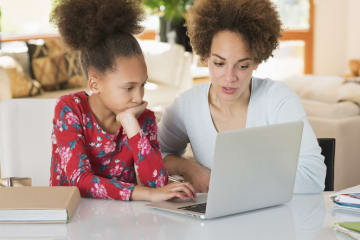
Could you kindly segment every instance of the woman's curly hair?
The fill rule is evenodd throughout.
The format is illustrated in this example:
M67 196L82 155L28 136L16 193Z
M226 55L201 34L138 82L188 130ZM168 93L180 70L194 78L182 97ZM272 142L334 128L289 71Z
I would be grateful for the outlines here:
M196 0L194 5L189 9L189 13L187 21L188 33L192 47L199 56L204 60L209 58L213 36L220 31L227 30L241 34L247 43L250 52L255 62L259 63L269 58L272 54L273 50L277 48L278 44L278 39L281 35L281 21L273 3L269 0Z
M133 35L140 33L143 29L140 24L144 17L144 12L140 1L136 0L57 0L56 6L51 15L50 20L57 26L62 37L65 43L70 47L81 52L81 60L83 69L86 74L89 66L93 66L97 69L103 72L112 67L116 56L129 57L142 54L141 48Z

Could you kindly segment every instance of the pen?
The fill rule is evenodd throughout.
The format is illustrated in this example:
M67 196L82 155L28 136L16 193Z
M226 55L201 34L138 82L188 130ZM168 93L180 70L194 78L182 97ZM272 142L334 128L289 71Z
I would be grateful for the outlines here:
M169 174L168 179L169 181L176 182L184 182L184 181L181 177L175 176L170 176Z

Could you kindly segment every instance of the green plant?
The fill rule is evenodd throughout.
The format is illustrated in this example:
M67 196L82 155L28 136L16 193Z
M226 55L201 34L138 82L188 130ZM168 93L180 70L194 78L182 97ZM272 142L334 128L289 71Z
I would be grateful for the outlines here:
M194 2L194 0L143 0L143 5L152 11L152 13L159 14L159 15L164 17L167 21L172 22L178 22L182 20L189 6L191 6Z

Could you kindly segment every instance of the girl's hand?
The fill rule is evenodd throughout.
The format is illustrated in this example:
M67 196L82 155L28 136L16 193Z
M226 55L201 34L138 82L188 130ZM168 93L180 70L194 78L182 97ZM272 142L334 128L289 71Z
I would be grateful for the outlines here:
M138 105L127 109L121 112L116 116L116 120L122 123L123 120L127 118L136 118L136 119L143 113L146 108L148 104L148 102L144 101L142 103Z
M164 187L151 189L149 196L149 200L153 202L169 200L170 199L177 197L181 199L186 200L190 198L193 199L195 198L195 190L191 184L187 182L175 182L169 184L165 186Z
M116 115L116 120L121 123L129 139L135 135L140 131L140 127L137 118L143 113L146 108L148 103L145 100L143 103L134 107L129 108L123 111Z

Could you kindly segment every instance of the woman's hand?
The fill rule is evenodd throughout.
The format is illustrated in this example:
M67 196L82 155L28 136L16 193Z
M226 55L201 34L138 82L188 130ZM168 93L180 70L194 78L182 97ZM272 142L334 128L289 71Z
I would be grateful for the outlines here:
M209 169L205 167L194 161L191 162L191 164L189 160L189 163L183 173L184 180L190 182L194 187L196 192L207 193L209 189L210 177L211 173Z
M129 108L123 111L116 115L116 119L119 123L120 122L129 138L133 137L135 135L140 131L140 127L137 118L143 113L146 108L148 103L144 100L141 104L134 107Z
M186 200L190 198L193 199L195 198L195 190L191 184L186 182L175 182L160 188L152 188L136 185L132 193L131 198L133 200L142 200L155 202L158 201L163 201L171 199L177 197L181 199Z

